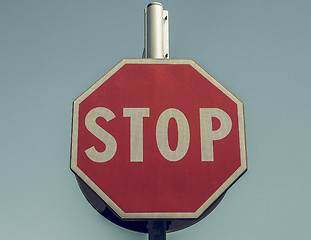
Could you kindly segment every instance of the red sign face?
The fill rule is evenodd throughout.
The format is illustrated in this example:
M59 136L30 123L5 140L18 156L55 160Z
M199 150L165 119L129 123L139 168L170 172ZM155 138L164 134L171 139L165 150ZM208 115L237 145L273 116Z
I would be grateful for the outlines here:
M245 142L243 103L192 60L124 59L79 97L74 102L71 169L107 203L121 218L135 219L140 218L197 218L247 170Z

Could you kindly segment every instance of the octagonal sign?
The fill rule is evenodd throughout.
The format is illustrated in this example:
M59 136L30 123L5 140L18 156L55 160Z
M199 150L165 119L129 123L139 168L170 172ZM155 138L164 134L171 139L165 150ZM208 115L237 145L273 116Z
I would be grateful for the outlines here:
M247 170L244 123L243 103L196 63L192 60L124 59L74 101L72 137L71 169L122 219L169 219L197 218Z

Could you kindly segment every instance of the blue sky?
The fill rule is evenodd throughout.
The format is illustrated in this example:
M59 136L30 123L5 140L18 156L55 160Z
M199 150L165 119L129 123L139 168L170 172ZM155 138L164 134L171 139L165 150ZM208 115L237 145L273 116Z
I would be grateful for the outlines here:
M123 58L140 58L143 50L143 9L148 5L149 1L115 1L93 0L15 1L1 0L0 5L0 111L0 239L7 239L136 239L147 239L147 235L120 228L99 215L84 198L69 167L71 134L72 101ZM169 12L170 44L170 58L192 58L245 103L246 136L249 170L229 190L217 208L203 220L191 227L167 235L168 240L181 239L311 239L309 226L311 193L311 156L310 152L311 134L310 120L311 30L311 2L306 0L205 1L201 0L179 1L160 1Z

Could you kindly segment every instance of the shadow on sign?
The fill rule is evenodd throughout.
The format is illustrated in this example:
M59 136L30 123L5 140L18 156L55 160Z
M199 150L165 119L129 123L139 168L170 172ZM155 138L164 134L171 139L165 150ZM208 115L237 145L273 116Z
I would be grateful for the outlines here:
M144 233L148 233L148 219L140 220L124 220L120 219L94 191L77 176L76 177L77 181L82 192L90 204L103 216L110 221L122 227L130 230ZM196 219L165 219L166 223L166 232L172 232L180 230L188 227L200 221L214 210L223 198L226 192L224 192L200 217Z

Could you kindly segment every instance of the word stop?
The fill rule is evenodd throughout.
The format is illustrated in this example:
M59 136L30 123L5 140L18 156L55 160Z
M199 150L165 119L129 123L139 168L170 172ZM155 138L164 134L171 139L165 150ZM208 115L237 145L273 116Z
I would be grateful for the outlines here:
M187 154L190 142L190 130L188 121L185 115L179 110L174 108L170 108L163 111L157 119L156 130L156 141L159 151L166 160L171 161L179 161ZM230 132L232 128L232 121L229 115L224 111L218 108L199 108L199 112L201 149L201 161L214 161L213 141L225 138ZM98 163L107 162L113 158L117 150L117 141L112 135L96 123L96 119L100 117L105 119L108 122L116 117L114 113L110 109L103 107L98 107L89 111L85 118L85 125L89 132L93 134L97 138L106 145L106 149L101 152L97 151L94 146L88 148L85 152L89 159ZM123 117L130 118L130 162L143 162L143 118L150 117L149 108L123 108ZM171 118L175 119L177 125L178 137L177 146L175 150L170 150L168 132L169 122ZM212 118L217 118L220 122L220 126L217 130L213 130L212 123Z

